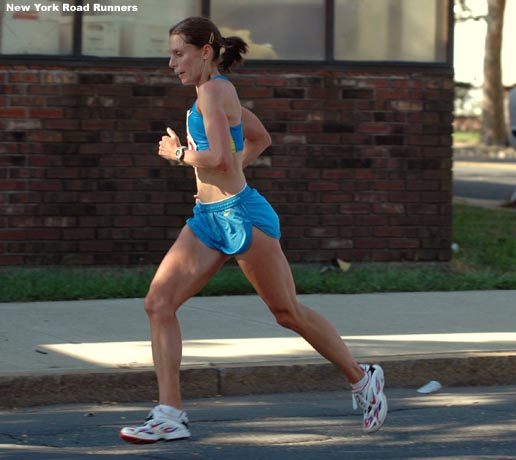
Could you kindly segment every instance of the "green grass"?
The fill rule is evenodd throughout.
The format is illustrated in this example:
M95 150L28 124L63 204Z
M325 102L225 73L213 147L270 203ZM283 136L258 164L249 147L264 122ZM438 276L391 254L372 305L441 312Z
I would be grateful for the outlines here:
M479 144L481 140L481 135L479 131L454 131L453 136L453 143L470 144Z
M488 210L483 208L463 205L455 205L454 210L454 240L459 243L460 249L455 260L457 269L487 272L490 271L499 275L515 273L516 269L516 212L512 209L506 209Z
M454 233L453 240L460 248L447 268L412 266L399 267L386 265L353 265L348 272L329 270L321 274L321 266L293 266L293 273L299 293L353 293L505 289L516 289L516 212L511 209L488 209L463 205L454 205ZM20 267L0 270L0 301L6 302L23 301L91 299L108 298L131 298L144 297L156 268L32 268ZM234 266L229 265L219 272L202 291L200 295L223 295L250 294L255 292L240 271Z

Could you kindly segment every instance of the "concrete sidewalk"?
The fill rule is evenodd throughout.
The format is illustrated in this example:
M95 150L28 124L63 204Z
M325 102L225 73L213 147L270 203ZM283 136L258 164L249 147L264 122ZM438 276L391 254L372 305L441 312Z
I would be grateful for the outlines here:
M466 292L408 293L347 295L302 295L300 300L326 316L336 327L360 362L379 362L384 366L388 386L419 386L430 380L438 380L445 385L480 385L516 383L516 291L470 291ZM64 302L0 304L0 407L66 402L117 401L141 401L156 398L156 387L152 364L148 324L141 299ZM195 297L179 310L184 342L182 379L184 397L195 397L290 391L332 390L346 386L346 382L335 368L317 355L301 338L277 325L267 308L257 296L233 296L229 297Z

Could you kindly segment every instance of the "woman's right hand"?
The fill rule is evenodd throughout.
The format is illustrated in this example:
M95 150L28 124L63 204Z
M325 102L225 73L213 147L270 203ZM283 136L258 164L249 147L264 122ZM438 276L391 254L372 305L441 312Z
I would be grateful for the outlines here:
M176 160L176 149L180 147L181 145L179 137L176 134L171 128L167 128L168 137L164 135L159 143L159 150L158 152L161 157L169 161Z

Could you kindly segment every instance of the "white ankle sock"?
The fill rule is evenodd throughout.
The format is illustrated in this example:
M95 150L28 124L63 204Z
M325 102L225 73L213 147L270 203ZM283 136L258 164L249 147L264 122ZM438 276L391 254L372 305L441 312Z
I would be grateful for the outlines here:
M158 410L164 415L171 418L176 419L180 419L180 418L183 413L183 411L171 406L161 404L159 405L158 406Z
M365 374L363 378L358 382L354 383L356 384L351 384L351 388L353 392L357 392L363 390L368 383L370 378L369 373L367 372L365 372Z

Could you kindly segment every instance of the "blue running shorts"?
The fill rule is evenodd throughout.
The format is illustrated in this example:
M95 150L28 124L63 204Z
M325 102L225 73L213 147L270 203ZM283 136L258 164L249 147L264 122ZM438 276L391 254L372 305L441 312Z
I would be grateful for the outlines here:
M246 186L241 192L227 199L213 203L197 203L193 209L195 215L187 220L187 224L193 232L207 247L218 250L228 255L242 254L248 250L252 241L252 231L253 225L269 236L277 239L281 238L279 219L277 214L265 198L256 190Z

